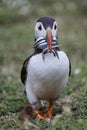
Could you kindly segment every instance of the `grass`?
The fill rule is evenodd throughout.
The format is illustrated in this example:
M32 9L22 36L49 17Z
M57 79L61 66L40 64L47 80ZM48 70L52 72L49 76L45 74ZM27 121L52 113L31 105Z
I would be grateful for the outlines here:
M84 11L79 11L79 7L76 12L71 10L70 12L68 8L65 10L67 3L61 4L61 8L63 8L58 11L59 12L57 16L57 10L56 8L54 9L55 4L52 3L53 14L48 7L44 7L47 10L43 11L41 2L40 12L37 8L37 11L35 13L34 11L37 6L37 5L34 7L29 20L27 17L22 16L18 17L17 11L15 9L13 14L5 5L0 4L0 8L3 12L0 12L0 129L5 130L37 130L35 129L44 130L51 130L49 129L56 130L86 130L87 128L87 78L86 80L87 74L87 36L87 20L85 14L82 14ZM52 127L50 129L49 123L48 123L44 121L39 121L32 113L30 106L27 106L28 102L26 95L23 92L23 85L21 84L20 77L20 72L22 65L23 62L33 51L32 47L34 42L34 25L36 18L34 20L34 17L39 17L45 15L51 15L51 14L56 18L59 23L59 30L58 34L59 38L59 43L62 44L61 50L62 48L69 56L71 60L72 64L72 73L68 83L67 87L63 93L62 94L59 101L56 102L54 106L54 116L56 113L56 115L52 123L53 123ZM77 0L75 4L78 7L77 3L79 2ZM8 16L9 21L10 22L6 21L7 17ZM82 10L82 6L80 4L81 8ZM19 18L21 17L22 19ZM44 5L45 6L45 2Z

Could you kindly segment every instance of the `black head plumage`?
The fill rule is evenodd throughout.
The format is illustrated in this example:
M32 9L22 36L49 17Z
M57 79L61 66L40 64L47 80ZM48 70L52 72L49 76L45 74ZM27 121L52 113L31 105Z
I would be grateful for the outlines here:
M52 28L53 24L55 20L54 18L50 17L44 17L40 18L36 21L38 22L42 22L45 29L48 27Z

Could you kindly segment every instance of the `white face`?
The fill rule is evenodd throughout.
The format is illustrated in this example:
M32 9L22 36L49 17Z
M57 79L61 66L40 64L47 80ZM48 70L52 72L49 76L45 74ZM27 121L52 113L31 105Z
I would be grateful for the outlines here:
M47 30L47 28L46 30L41 22L37 22L35 26L35 38L37 39L41 37L46 38ZM52 29L50 27L51 34L52 32L53 40L56 36L57 38L57 30L58 28L57 23L58 22L54 21ZM49 27L48 26L48 28L49 28Z

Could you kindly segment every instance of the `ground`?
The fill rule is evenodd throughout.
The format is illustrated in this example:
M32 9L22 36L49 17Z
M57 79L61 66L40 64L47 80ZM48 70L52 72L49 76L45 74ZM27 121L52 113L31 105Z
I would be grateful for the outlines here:
M37 4L36 1L33 8L33 2L31 0L31 6L32 10L29 14L25 15L18 15L18 7L17 10L7 7L7 5L0 3L0 129L3 130L51 130L49 129L56 130L87 130L87 19L86 14L87 16L87 11L82 2L78 3L78 0L74 1L67 0L66 3L63 0L58 2L55 0L53 3L52 1L47 3L42 0L40 3L39 0ZM71 61L72 67L72 72L68 82L67 87L61 95L58 101L54 104L54 108L53 112L54 118L50 129L50 124L46 121L42 121L38 120L33 112L31 107L28 102L27 98L23 91L24 87L20 79L20 72L22 65L23 61L33 52L34 34L34 26L35 22L39 17L44 16L49 16L49 15L53 16L58 22L59 28L58 32L58 36L59 44L62 44L61 49L65 51L69 57ZM49 3L52 8L52 10L47 6ZM47 106L47 103L44 104Z

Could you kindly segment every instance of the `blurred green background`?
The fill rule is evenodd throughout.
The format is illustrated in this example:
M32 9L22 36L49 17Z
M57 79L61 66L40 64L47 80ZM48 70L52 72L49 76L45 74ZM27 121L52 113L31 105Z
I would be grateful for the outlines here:
M54 17L57 21L59 26L58 35L58 39L60 44L62 44L61 49L65 51L70 58L72 65L72 73L68 83L68 86L64 92L61 96L62 100L65 98L71 99L71 102L63 104L70 110L70 114L68 115L64 113L64 109L57 113L62 115L55 124L51 130L87 130L87 0L30 0L0 0L0 128L3 130L24 130L29 129L33 130L30 125L26 127L25 122L29 115L24 110L23 117L21 112L27 102L28 102L26 97L23 92L23 86L20 80L20 72L22 65L23 61L33 52L34 34L34 26L37 19L44 16L49 16ZM37 123L37 119L34 119L34 124L40 129L44 130L45 129L49 130L46 123L42 122ZM55 111L62 105L58 104L59 106ZM32 126L36 129L36 127ZM68 127L67 125L68 122Z

